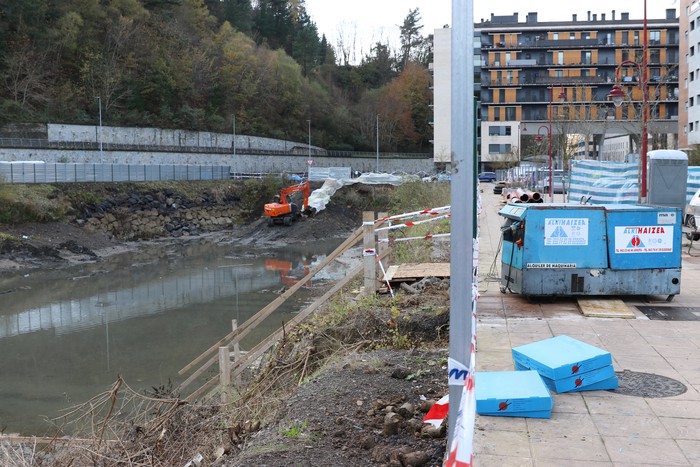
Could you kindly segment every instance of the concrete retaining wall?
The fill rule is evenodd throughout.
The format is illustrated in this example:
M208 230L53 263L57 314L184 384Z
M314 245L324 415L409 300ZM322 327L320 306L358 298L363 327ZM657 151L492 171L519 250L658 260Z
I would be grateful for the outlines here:
M102 141L104 145L109 143L148 146L171 146L233 149L233 134L198 131L177 130L154 128L135 128L102 126ZM87 125L47 124L48 141L53 143L58 142L68 142L99 143L99 126ZM247 149L256 149L274 151L294 151L299 152L308 150L308 143L297 142L256 136L236 135L235 139L237 152L243 152ZM311 148L313 152L326 151L312 144Z

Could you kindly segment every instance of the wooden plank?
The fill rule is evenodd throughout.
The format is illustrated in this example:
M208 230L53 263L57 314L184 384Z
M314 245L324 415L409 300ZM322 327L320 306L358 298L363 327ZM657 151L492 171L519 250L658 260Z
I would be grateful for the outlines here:
M327 292L282 327L277 329L276 331L245 354L241 359L234 361L230 368L230 377L236 377L239 375L253 362L261 356L266 351L281 339L285 332L288 332L302 322L343 287L346 285L363 271L363 266L361 265L354 269L344 278L339 281ZM185 400L189 401L193 401L209 389L214 386L219 378L218 376L214 376L206 382L198 389L188 396Z
M392 280L394 275L398 270L400 266L398 265L392 265L387 268L386 274L386 278L389 282L390 281Z
M217 351L218 347L226 345L233 339L238 337L238 342L246 335L261 321L268 316L280 306L300 288L313 277L338 256L359 241L362 235L362 227L360 227L347 239L316 268L257 313L232 332L218 341L203 353L179 371L177 375L182 375L190 370L201 362L209 355ZM207 367L211 365L216 359L216 355L213 360L211 358L207 363ZM184 382L178 388L180 391L184 386ZM201 372L205 371L207 368L200 368Z
M583 315L587 317L608 318L616 318L635 319L636 317L634 313L622 300L616 299L578 299L577 301Z
M389 281L398 281L410 279L420 279L426 277L438 277L445 278L450 277L450 263L421 263L419 264L405 264L399 265L392 275Z

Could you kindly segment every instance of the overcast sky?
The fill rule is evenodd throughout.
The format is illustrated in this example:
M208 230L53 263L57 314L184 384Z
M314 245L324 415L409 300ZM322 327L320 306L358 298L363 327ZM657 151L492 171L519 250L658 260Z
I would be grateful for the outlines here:
M427 36L435 29L451 23L452 0L305 0L307 10L319 29L319 35L325 34L331 45L337 46L338 38L344 38L346 42L355 36L358 49L365 53L366 48L378 41L389 42L394 46L398 43L399 31L398 27L411 9L418 8L421 14L423 27L422 34ZM538 12L538 21L570 21L573 14L577 14L579 20L585 20L588 11L597 14L605 13L607 20L611 18L612 9L616 9L616 17L619 18L621 12L629 12L631 19L642 19L644 1L647 3L647 17L657 19L665 18L665 9L675 7L677 15L680 4L679 0L589 0L584 2L561 0L474 0L474 22L490 18L491 13L498 15L508 15L518 12L520 21L523 22L528 12Z

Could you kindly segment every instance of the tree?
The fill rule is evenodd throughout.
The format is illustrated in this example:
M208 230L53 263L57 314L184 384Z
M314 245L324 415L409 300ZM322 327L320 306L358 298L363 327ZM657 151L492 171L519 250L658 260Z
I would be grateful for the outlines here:
M258 0L258 4L253 16L253 34L258 44L267 43L271 49L275 49L282 48L289 53L291 53L291 39L293 31L292 8L289 0Z
M253 10L250 0L223 0L223 19L231 24L237 30L246 34L251 34L253 23Z
M401 48L400 63L401 69L405 68L412 56L415 47L420 46L423 42L423 38L420 33L423 26L420 24L421 20L419 9L417 7L416 9L410 10L403 23L400 27L400 38Z

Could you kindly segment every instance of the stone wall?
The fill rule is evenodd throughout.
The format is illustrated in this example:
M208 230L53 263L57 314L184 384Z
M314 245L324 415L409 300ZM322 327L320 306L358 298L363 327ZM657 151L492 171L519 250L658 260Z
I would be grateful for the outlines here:
M225 206L211 206L180 209L172 209L167 212L162 212L155 208L130 211L125 208L119 208L107 213L94 215L86 220L82 219L77 222L91 232L105 232L124 240L147 239L161 237L178 237L196 235L206 232L220 231L232 227L239 214L236 208Z

